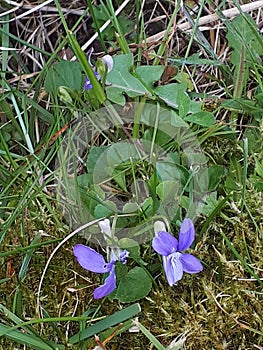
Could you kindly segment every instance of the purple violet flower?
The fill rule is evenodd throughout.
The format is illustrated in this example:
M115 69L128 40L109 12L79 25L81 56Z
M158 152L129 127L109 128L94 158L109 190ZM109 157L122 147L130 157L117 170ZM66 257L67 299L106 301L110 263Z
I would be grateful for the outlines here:
M112 70L113 66L113 60L111 56L110 55L106 55L101 58L101 60L106 64L107 68L108 73L109 72ZM88 55L88 62L93 71L95 76L98 79L96 80L100 80L101 78L100 74L96 71L94 66L91 62L91 56L94 50L92 47ZM83 88L83 91L92 89L92 85L88 77L86 77L85 80Z
M77 244L73 249L73 252L77 259L80 265L85 269L92 272L99 273L109 273L108 277L105 280L103 285L95 289L94 294L94 298L98 299L102 298L106 296L116 289L115 263L119 261L126 265L128 254L130 253L126 250L121 250L118 246L117 238L112 231L109 219L104 219L98 223L105 240L106 240L107 252L107 259L109 263L106 262L103 256L90 247L81 244Z
M94 73L95 76L99 81L100 77L100 76L98 72L97 73L94 66L91 62L91 56L94 50L93 48L92 48L89 53L88 56L88 62ZM92 85L88 77L87 78L86 76L85 81L83 88L84 92L86 90L88 90L92 89Z
M126 263L126 259L130 253L125 250L119 252L119 256L112 259L108 264L105 260L104 257L93 249L87 246L80 244L76 244L73 249L73 252L79 263L83 268L89 271L102 274L109 273L108 277L105 280L103 285L98 287L94 291L94 298L98 299L102 298L106 296L116 289L115 263L120 260L124 264Z
M179 235L179 241L173 236L169 233L164 231L158 231L153 239L152 244L153 249L159 254L163 256L163 264L166 275L167 280L169 285L172 286L178 281L182 278L184 272L192 274L193 273L197 273L203 270L203 267L199 260L191 254L183 253L182 252L190 247L194 240L195 234L194 226L191 219L184 219L181 225ZM165 230L164 224L160 222L159 223Z
M84 92L85 90L89 90L92 89L93 86L92 85L89 78L87 77L86 76L83 88ZM100 75L94 70L93 69L96 78L99 80L100 79Z

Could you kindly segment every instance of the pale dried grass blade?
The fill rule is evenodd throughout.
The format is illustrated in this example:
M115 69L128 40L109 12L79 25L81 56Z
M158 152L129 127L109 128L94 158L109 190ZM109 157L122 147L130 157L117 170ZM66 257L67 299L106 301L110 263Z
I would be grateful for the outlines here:
M36 11L38 11L38 10L52 2L54 1L52 0L46 0L46 1L36 6L32 7L27 11L9 20L5 21L0 21L0 23L3 23L15 21L29 15L30 14Z
M263 0L259 0L252 3L245 4L240 6L241 9L244 13L259 9L263 6ZM220 19L218 15L216 14L212 14L200 18L198 22L198 26L202 26L218 20ZM223 16L227 18L231 18L236 16L240 13L239 8L235 7L230 9L222 11ZM158 41L163 39L165 32L166 31L162 31L146 39L146 43L150 43ZM186 31L192 28L191 24L187 22L188 23L178 24L177 28L182 31Z

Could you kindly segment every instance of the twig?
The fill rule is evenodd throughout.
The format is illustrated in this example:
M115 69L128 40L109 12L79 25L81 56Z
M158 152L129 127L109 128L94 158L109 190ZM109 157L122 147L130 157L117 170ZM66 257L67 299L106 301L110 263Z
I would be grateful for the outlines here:
M15 21L18 19L22 18L38 10L52 2L54 1L52 0L46 0L45 2L38 5L34 7L32 7L27 11L9 20L4 21L0 21L0 23L3 23ZM20 2L19 6L21 4ZM14 9L17 10L17 8Z
M246 4L240 6L242 12L249 12L260 8L263 7L263 0L259 0L254 2ZM200 18L198 22L198 26L202 26L209 23L219 20L221 18L216 14L212 14ZM227 18L236 17L239 13L240 15L240 11L237 7L222 11L222 14ZM164 35L166 31L162 31L146 39L146 43L154 42L163 39ZM188 30L193 28L192 27L191 25L188 21L187 23L179 24L177 27L179 30L184 31Z
M83 12L87 12L87 10L85 9L81 10L75 9L69 9L62 7L61 10L63 13L68 14L72 14L76 15L81 16L85 13ZM58 13L58 11L56 7L52 6L42 6L42 7L37 10L39 11L55 13ZM26 5L26 4L21 7L24 9L31 9L32 7L32 5Z

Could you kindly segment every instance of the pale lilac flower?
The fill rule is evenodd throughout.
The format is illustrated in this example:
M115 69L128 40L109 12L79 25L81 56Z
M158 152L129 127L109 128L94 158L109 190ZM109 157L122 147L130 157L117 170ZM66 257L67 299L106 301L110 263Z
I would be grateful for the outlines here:
M113 60L111 56L110 55L106 55L101 58L101 59L105 64L107 67L107 71L109 72L112 70L113 66ZM89 53L88 56L88 62L93 71L95 76L98 79L96 80L100 80L101 78L100 74L96 71L94 66L91 62L91 56L94 50L92 48ZM87 78L86 76L85 81L83 88L84 91L92 89L92 85L88 77Z
M193 224L191 219L184 219L181 225L179 235L179 241L173 236L169 233L164 231L158 231L153 239L152 244L153 249L159 254L163 256L163 265L167 280L169 285L172 286L178 281L182 278L184 272L192 274L193 273L197 273L203 270L203 267L199 260L191 254L183 253L182 252L190 247L194 240L195 232Z
M91 56L94 50L92 49L94 48L92 48L89 53L88 56L88 62L93 71L95 76L98 80L100 79L100 75L99 74L95 69L94 65L91 62ZM92 89L92 85L88 77L86 77L85 80L83 88L84 92L86 90L88 90Z
M102 255L97 252L93 249L87 246L80 244L76 244L73 249L73 252L79 263L83 268L89 271L102 274L109 273L108 277L105 280L103 285L98 287L94 291L94 298L98 299L102 298L106 296L116 289L115 262L119 261L126 265L127 258L130 253L126 250L122 250L117 247L108 247L108 258L109 262L107 263ZM99 223L102 233L104 233L107 239L108 240L114 237L112 233L109 220L105 219Z
M109 273L108 277L105 280L103 285L99 287L94 290L94 298L98 299L102 298L106 296L116 289L115 262L120 261L125 264L129 253L126 250L120 251L120 254L117 260L111 260L108 264L105 260L104 257L93 249L87 246L80 244L76 244L73 249L73 252L77 259L80 265L85 269L92 272L104 274Z

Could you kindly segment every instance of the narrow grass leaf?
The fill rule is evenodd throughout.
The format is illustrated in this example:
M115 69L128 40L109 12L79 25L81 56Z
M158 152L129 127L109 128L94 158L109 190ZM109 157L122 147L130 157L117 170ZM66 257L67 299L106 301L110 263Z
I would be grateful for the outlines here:
M241 206L241 210L242 212L245 205L246 186L247 177L248 163L248 139L246 138L244 138L243 143L243 148L244 160L242 182L242 195Z
M5 337L12 340L13 341L20 344L29 346L31 349L38 350L64 350L65 346L49 342L50 344L47 343L38 338L37 337L30 334L27 334L17 330L13 330L9 331L10 327L7 326L0 323L0 335L5 333Z
M225 198L220 201L216 207L212 212L207 219L198 235L199 238L202 237L203 233L207 230L209 226L212 221L221 210L224 206L228 200L232 195L232 193L229 193Z
M136 322L135 324L139 329L151 342L157 349L158 350L164 350L166 349L154 336L150 331L139 322Z
M20 286L18 285L14 294L13 303L13 310L12 308L13 313L19 317L22 317L23 313L23 301L22 292Z
M26 273L31 259L32 257L33 248L30 249L29 248L24 258L23 259L21 267L19 273L18 278L20 282L24 282L23 281L26 276ZM41 235L38 232L34 238L29 247L32 245L34 245L40 242Z
M69 339L69 344L75 344L77 343L109 328L125 321L128 319L133 317L141 311L140 305L138 304L134 304L122 310L117 312L113 315L109 316L103 320L98 322L92 326L90 326L82 331L76 334Z
M85 54L82 50L78 42L75 37L69 29L61 8L60 4L58 0L54 0L57 8L63 25L67 34L68 39L72 49L74 53L78 59L82 67L89 79L92 85L94 93L100 103L103 103L106 99L106 97L102 88L93 71L93 70L89 64L87 58Z
M19 325L23 323L23 320L13 313L3 305L1 303L0 305L0 312L4 314L8 319L14 323L14 324ZM28 325L29 326L24 327L29 333L34 334L34 331L32 327ZM0 332L0 337L4 335L6 333L4 332Z
M222 231L221 230L221 234L226 242L229 248L235 256L240 262L243 266L250 274L252 276L256 279L261 286L263 286L263 282L257 274L252 270L241 256L237 251L230 240L227 238L226 234Z
M185 121L189 122L205 127L210 127L214 125L215 123L215 119L212 113L211 112L203 111L201 112L195 113L187 116L183 118Z
M176 65L203 65L218 66L223 64L223 63L217 60L200 58L199 55L201 54L197 53L192 55L187 58L168 58L168 61L173 62L175 66Z

